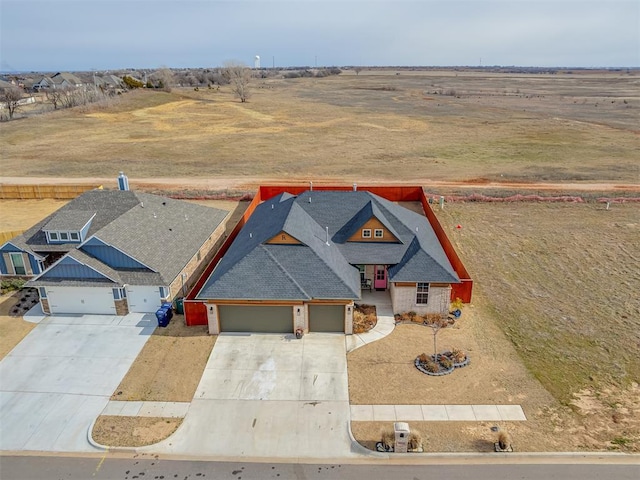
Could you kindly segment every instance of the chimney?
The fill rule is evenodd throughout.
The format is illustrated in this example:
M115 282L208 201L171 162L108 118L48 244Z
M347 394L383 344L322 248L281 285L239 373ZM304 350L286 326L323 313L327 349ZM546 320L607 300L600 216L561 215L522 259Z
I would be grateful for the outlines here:
M310 191L313 191L313 182L311 181L309 182L310 186Z
M121 170L117 179L118 185L118 189L122 191L128 191L129 189L129 185L128 178Z
M353 191L357 191L357 183L353 183Z

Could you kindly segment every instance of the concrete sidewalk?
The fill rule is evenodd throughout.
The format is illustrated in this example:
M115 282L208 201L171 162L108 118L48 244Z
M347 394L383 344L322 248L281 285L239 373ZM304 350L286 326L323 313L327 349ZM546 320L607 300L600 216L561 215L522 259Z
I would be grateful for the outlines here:
M346 349L348 353L367 344L381 339L390 334L395 329L395 322L389 292L380 292L375 291L371 292L362 292L362 304L371 305L376 305L377 322L374 328L367 332L345 336Z
M100 415L121 416L158 417L167 417L180 418L185 417L189 409L190 402L163 402L141 401L109 401Z
M484 421L527 421L526 417L520 405L350 405L351 421Z

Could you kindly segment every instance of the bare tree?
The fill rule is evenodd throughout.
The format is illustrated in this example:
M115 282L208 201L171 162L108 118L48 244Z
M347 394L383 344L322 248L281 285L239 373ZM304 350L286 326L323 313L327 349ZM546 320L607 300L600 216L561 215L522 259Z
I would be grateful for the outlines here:
M22 90L16 87L12 87L4 89L0 96L0 102L7 110L9 114L9 121L13 118L15 111L19 108L20 104L19 103L23 96Z
M58 107L62 106L62 102L63 92L59 89L47 89L45 92L45 97L47 101L53 105L55 111Z
M230 61L225 63L223 69L223 76L229 83L234 94L243 104L251 96L249 85L251 77L251 72L250 68L240 62Z
M359 74L363 69L362 67L358 66L354 68L354 70L356 73L356 75L360 75Z
M154 77L158 79L159 88L166 92L171 92L172 86L174 85L175 81L173 72L167 67L163 67L154 73Z

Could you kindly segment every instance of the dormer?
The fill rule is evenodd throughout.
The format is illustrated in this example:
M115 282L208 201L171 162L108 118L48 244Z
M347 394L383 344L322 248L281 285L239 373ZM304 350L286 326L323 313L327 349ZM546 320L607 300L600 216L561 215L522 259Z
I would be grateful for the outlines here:
M96 211L69 210L56 213L43 227L42 230L45 234L47 239L47 243L51 244L80 243L84 241L87 236L91 223L96 214Z
M376 217L372 216L354 233L349 237L347 241L352 242L384 242L399 243L398 239L392 231Z
M370 201L358 212L338 231L334 237L334 241L338 243L353 242L401 243L399 237L381 210L374 203Z

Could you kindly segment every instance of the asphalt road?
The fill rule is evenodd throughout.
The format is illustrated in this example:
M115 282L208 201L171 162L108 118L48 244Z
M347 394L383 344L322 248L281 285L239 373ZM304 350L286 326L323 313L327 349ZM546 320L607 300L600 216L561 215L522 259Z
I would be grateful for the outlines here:
M640 459L636 457L611 458L603 463L602 459L571 464L569 459L559 459L566 463L542 464L527 463L526 459L513 463L488 463L486 458L478 463L450 464L453 459L446 460L441 464L400 465L393 461L370 459L368 464L305 464L220 462L158 459L152 456L136 455L128 458L104 457L0 456L0 477L4 480L67 480L117 480L207 480L289 480L353 480L357 479L422 480L438 479L455 480L469 479L480 480L510 479L529 480L594 480L598 479L617 480L637 480L640 476Z

